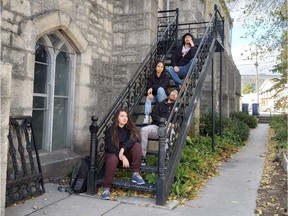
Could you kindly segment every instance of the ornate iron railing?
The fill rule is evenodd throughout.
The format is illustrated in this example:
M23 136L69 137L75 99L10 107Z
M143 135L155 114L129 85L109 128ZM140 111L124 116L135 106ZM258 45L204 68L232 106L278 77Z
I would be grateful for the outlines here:
M6 207L16 202L34 196L42 195L45 191L43 178L40 161L37 149L34 140L34 136L32 128L31 120L31 116L23 116L19 117L10 117L8 138L9 142L8 155L7 180L6 187Z
M212 58L217 46L224 47L224 20L215 6L214 15L206 28L195 56L196 64L190 67L172 111L166 125L163 123L159 129L159 138L158 171L158 177L156 189L157 192L156 197L156 204L160 205L164 205L166 201L172 185L176 171L177 166L180 161L183 148L186 142L186 137L193 119L195 109L201 94L201 92L206 75L212 60ZM179 25L179 31L186 32L190 32L189 28L193 25L191 24L181 24L181 30ZM200 28L197 32L203 31ZM190 30L194 30L198 28L196 27Z
M93 123L90 128L91 132L91 155L92 161L96 161L95 159L97 154L97 166L91 165L90 174L93 177L100 167L104 151L104 132L111 123L113 115L117 109L122 108L128 109L130 113L133 113L134 109L140 102L144 94L146 79L149 74L153 72L152 66L156 59L166 59L167 55L176 44L178 40L178 31L182 34L191 31L198 38L202 38L195 57L196 63L190 67L181 90L180 90L178 98L175 103L171 114L166 125L162 124L159 129L158 175L156 186L156 204L164 206L171 188L176 171L186 139L187 134L192 121L195 109L201 93L202 87L214 53L217 47L224 48L223 44L224 36L224 20L215 6L215 12L213 17L210 22L182 24L178 25L178 13L166 27L164 21L158 21L164 24L159 26L158 33L158 37L156 42L136 73L122 92L100 124L99 129L97 125L97 118L92 119ZM93 180L88 191L89 194L95 194L95 185ZM166 17L168 21L172 18ZM167 145L170 147L166 150Z
M127 85L122 91L101 122L98 128L96 117L93 121L93 125L97 125L97 136L94 134L91 135L91 145L90 150L91 162L92 160L89 176L95 176L95 172L97 173L101 166L103 159L104 152L105 142L104 138L106 129L111 125L113 116L116 110L120 108L124 108L128 110L131 115L134 111L135 107L140 103L145 92L147 78L150 74L154 72L154 65L157 60L164 60L166 57L166 55L173 46L177 38L178 14L178 9L169 11L169 13L174 15L167 17L163 16L158 19L160 23L167 22L165 26L160 24L157 31L157 37L156 41L147 55L143 62L139 67L136 72ZM90 182L91 189L88 188L88 194L95 194L94 184ZM90 178L94 183L93 177ZM94 133L96 131L93 129ZM92 145L97 145L96 147ZM92 163L95 162L96 165ZM96 140L95 135L97 138Z

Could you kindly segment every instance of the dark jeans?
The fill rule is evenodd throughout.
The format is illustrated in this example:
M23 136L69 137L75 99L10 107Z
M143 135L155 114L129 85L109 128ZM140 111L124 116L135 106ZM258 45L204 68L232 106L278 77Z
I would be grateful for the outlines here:
M118 155L111 153L105 153L105 173L103 185L104 188L111 188L111 187L115 173L117 166L122 166L122 161L120 161ZM140 172L141 161L142 155L142 151L141 144L137 142L131 147L131 148L124 151L124 155L126 156L129 161L130 167L132 164L132 171L135 172Z

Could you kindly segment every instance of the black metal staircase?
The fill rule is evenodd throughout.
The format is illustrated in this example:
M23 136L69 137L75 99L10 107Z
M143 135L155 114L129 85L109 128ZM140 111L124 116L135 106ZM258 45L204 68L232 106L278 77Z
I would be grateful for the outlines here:
M158 130L159 139L158 150L156 157L158 158L158 167L142 167L142 172L156 172L158 176L155 184L138 185L124 180L115 180L113 186L132 189L152 192L156 193L156 205L164 205L166 201L170 191L176 171L177 166L180 161L182 151L186 141L186 137L193 119L195 109L200 96L204 81L212 61L214 53L220 51L224 51L224 21L216 6L215 11L210 22L178 24L178 10L168 11L161 11L158 20L158 31L157 40L148 55L138 69L136 73L122 92L100 124L97 126L97 118L92 118L93 123L90 127L91 135L91 147L90 152L92 164L89 171L88 180L88 194L95 194L96 184L101 184L101 172L103 163L104 147L104 132L111 123L113 115L118 108L126 108L132 116L144 97L146 80L147 76L153 72L153 66L157 59L168 60L172 50L176 46L178 39L178 34L181 35L187 32L191 33L199 39L197 52L195 57L197 60L196 65L190 67L181 90L168 120L167 125L171 122L177 122L173 130L163 123ZM165 148L168 139L169 149ZM134 115L136 122L139 116ZM164 14L169 14L169 16L161 16Z

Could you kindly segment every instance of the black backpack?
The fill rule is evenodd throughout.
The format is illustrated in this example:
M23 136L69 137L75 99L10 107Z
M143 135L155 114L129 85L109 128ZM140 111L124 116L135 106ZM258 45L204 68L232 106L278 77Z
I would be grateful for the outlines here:
M85 157L80 159L73 169L73 170L70 183L69 185L71 192L78 193L82 193L87 191L87 174L89 169L90 163L90 157L88 156Z

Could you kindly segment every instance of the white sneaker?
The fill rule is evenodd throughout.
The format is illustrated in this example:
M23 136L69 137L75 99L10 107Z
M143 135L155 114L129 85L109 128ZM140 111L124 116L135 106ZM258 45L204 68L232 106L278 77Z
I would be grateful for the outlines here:
M149 124L149 115L145 115L143 122L143 124Z

